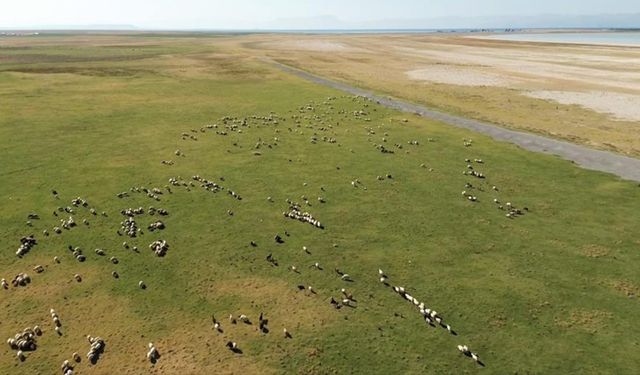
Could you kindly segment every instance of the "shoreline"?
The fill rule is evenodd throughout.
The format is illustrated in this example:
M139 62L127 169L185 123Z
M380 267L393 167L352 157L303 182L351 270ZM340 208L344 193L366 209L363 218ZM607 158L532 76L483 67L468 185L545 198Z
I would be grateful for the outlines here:
M626 30L578 31L559 31L555 30L546 32L538 31L510 33L493 33L489 35L466 35L465 38L472 39L486 40L519 43L537 43L558 45L597 46L623 47L640 48L640 31L634 30L624 31ZM600 41L592 39L580 40L570 40L570 38L560 38L557 40L550 39L544 40L545 37L553 36L582 35L620 35L623 34L629 34L638 35L638 42L630 43L611 41Z

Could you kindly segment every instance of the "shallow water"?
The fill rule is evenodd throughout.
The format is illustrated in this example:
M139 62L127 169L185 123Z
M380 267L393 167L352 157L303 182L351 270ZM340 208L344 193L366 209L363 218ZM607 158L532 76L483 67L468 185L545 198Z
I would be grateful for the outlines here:
M612 45L619 45L640 46L640 32L591 32L583 33L577 32L575 33L537 33L505 34L495 35L484 37L486 38L502 40L517 41L541 42L562 43L593 44Z

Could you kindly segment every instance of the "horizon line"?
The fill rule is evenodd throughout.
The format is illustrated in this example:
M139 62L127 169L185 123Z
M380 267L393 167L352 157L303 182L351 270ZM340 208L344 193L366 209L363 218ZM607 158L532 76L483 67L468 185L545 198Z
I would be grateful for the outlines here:
M538 27L463 27L441 28L361 28L357 27L351 28L311 28L307 29L301 28L204 28L167 28L141 27L130 25L122 25L122 27L116 27L119 25L105 25L105 29L98 25L80 25L76 26L72 25L65 26L32 27L0 27L0 32L23 31L39 31L43 32L70 31L117 31L146 32L150 31L169 32L312 32L361 31L484 31L488 32L497 31L503 31L550 30L609 30L613 31L620 30L640 30L640 26L636 27L621 27L613 26L591 27L566 27L560 26Z

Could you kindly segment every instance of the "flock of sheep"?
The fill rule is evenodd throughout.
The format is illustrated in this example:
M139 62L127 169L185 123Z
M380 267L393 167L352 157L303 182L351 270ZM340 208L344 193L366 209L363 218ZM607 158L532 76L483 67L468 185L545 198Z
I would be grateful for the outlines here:
M478 197L471 191L483 191L483 189L468 182L464 184L466 189L462 191L462 196L471 202L478 202ZM505 215L507 218L512 219L523 215L529 209L525 206L522 210L515 207L511 202L506 202L506 208L507 212ZM473 176L482 179L486 178L484 174L475 170L471 160L469 159L465 159L467 166L467 170L463 171L463 174ZM497 206L498 209L505 210L505 206L503 206L498 198L494 198L493 201ZM477 164L484 164L483 159L476 159L472 160ZM499 190L494 184L491 188L494 192L498 192Z
M218 193L226 190L229 196L239 201L243 198L236 192L223 186L219 183L194 174L189 182L179 176L170 179L164 189L159 188L133 187L127 191L116 194L119 199L127 199L131 193L140 193L155 201L160 201L162 196L166 193L172 194L172 188L183 188L189 191L198 185L207 192ZM120 213L125 217L116 233L133 239L144 233L137 223L136 218L145 214L167 216L168 211L150 206L146 211L143 207L122 209ZM257 122L256 126L270 126L286 120L274 114L267 116L254 116L249 119L242 119L226 117L221 120L225 130L221 131L216 130L216 134L224 136L232 132L242 133L244 127L250 126L250 121ZM392 290L416 307L427 324L442 327L452 334L456 334L437 312L431 309L410 294L402 287L393 286ZM21 360L25 359L24 352L36 350L36 337L42 334L42 330L37 326L32 329L27 328L7 341L11 348L17 350L17 357ZM58 208L53 214L57 217L59 211L71 215L66 219L61 219L61 228L68 230L77 226L74 218L75 210L80 207L87 208L92 215L97 215L95 208L90 208L86 200L79 197L71 200L71 206ZM287 200L289 210L282 213L284 217L306 223L323 230L325 226L310 213L303 210L300 204ZM329 130L333 126L325 123L323 117L316 114L314 105L299 107L299 115L292 116L293 121L299 125L304 121L313 120L323 125L322 130ZM87 356L88 361L95 364L106 347L105 340L100 337L87 336L90 346ZM331 297L330 304L337 309L344 307L357 308L358 302L346 288L341 288L339 298ZM24 256L38 243L32 235L20 239L20 246L16 254L19 258ZM167 241L160 239L149 243L149 249L160 258L167 254L169 247ZM160 352L153 343L149 343L146 357L154 365L160 358ZM459 345L459 351L484 367L476 353L469 350L467 346ZM259 139L254 148L266 148L271 149L278 146L279 138L275 137L271 144ZM151 232L164 230L166 226L162 220L155 220L146 227ZM68 246L76 261L83 262L87 259L80 248ZM72 375L74 371L74 363L66 359L61 366L63 375ZM60 319L52 308L50 312L56 333L62 336ZM245 324L252 324L247 315L231 316L228 321L233 325L239 321ZM476 171L468 158L469 163L464 174L484 179L484 174ZM20 273L13 281L14 286L30 283L30 276ZM476 188L468 183L462 196L475 203L478 197L468 192ZM354 282L350 275L336 268L335 271L342 282ZM524 213L507 202L508 217L514 217ZM264 333L268 332L268 320L260 313L259 330ZM229 340L226 345L231 351L238 354L242 353L237 342ZM318 294L312 286L299 284L297 289L313 294ZM196 130L192 130L193 134L183 133L182 138L186 140L197 141ZM367 112L363 110L353 112L353 116L368 121ZM386 286L390 286L387 276L379 269L379 281ZM213 317L213 329L222 333L222 323ZM382 144L375 144L376 148L384 153L394 153ZM270 253L266 258L272 265L277 266L279 262ZM218 129L218 124L205 126L199 130L204 133L208 129ZM324 137L320 139L332 144L337 143L335 137ZM351 182L353 187L365 187L358 178ZM284 327L283 334L286 339L291 339L293 335ZM105 256L106 252L102 249L95 249L97 256ZM377 176L378 180L392 179L391 173L384 176ZM80 356L74 353L72 357L75 364L81 361ZM412 147L420 144L416 139L406 142ZM311 265L313 269L322 271L320 264L316 262ZM142 279L137 285L142 289L148 288ZM36 214L29 214L29 220L36 220L40 218ZM118 259L113 256L108 259L115 265L119 263ZM174 155L184 158L184 153L178 149ZM280 235L276 235L274 239L278 243L284 242ZM290 271L301 273L296 266L289 266ZM118 271L112 271L111 275L116 279L120 277ZM59 234L63 232L57 225L52 231ZM78 274L73 276L78 282L82 282L82 277ZM311 205L306 196L301 196L307 206ZM9 284L2 278L2 285L6 290ZM174 165L174 161L162 161L169 166ZM329 98L325 105L330 106L334 98ZM375 135L374 129L369 129L368 136ZM132 248L125 240L123 248ZM318 197L319 203L325 203L325 198ZM302 134L301 129L288 130ZM60 200L58 193L53 191L55 198ZM472 141L465 141L465 146L470 146ZM475 163L482 164L482 160L476 159ZM55 256L54 261L59 264L59 258ZM401 149L403 145L397 144L396 148ZM88 220L84 219L83 223L88 226ZM304 251L310 254L307 248L303 247ZM133 245L133 250L137 252L137 247ZM106 213L102 211L102 216L107 217ZM319 139L314 136L313 143ZM44 236L49 235L45 229ZM252 241L252 246L258 246ZM384 144L387 136L385 132Z
M419 301L416 297L408 293L404 287L398 286L393 286L392 290L402 297L402 298L411 303L416 307L427 324L433 327L439 326L447 330L451 334L457 336L457 334L450 325L445 323L441 315L437 311L426 306L424 302ZM484 366L476 353L470 351L466 345L458 345L458 349L464 354L471 358L481 366ZM387 275L380 268L378 271L380 282L386 286L390 286Z
M301 207L297 204L291 204L288 212L283 212L283 216L292 219L311 224L317 228L324 229L324 227L321 222L313 217L310 213L301 211Z

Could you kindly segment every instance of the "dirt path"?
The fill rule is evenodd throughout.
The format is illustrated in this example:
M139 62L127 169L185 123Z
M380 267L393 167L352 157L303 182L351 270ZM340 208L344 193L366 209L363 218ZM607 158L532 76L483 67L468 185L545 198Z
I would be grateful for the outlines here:
M365 96L389 108L417 114L423 117L435 120L458 127L467 129L488 135L497 140L513 143L527 150L555 155L574 162L584 168L613 174L627 180L640 181L640 160L604 151L597 150L563 141L552 139L537 135L507 129L479 121L448 114L432 110L425 107L396 99L379 96L371 92L342 83L323 78L274 61L267 61L283 71L315 83L331 87L351 94Z

